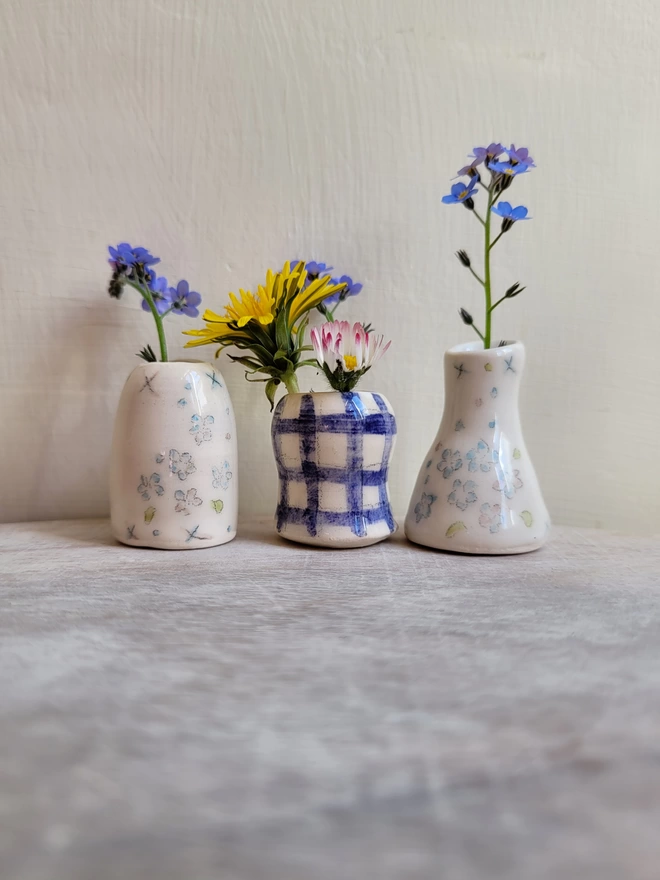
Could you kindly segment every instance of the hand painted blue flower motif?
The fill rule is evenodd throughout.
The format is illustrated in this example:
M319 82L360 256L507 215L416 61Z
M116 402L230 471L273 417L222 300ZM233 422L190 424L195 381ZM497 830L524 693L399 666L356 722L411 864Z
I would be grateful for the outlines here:
M517 490L523 487L523 482L519 476L520 472L517 468L511 472L507 472L503 470L498 470L498 479L493 483L493 488L501 492L508 498L512 498Z
M212 438L212 429L211 427L214 423L214 417L211 415L207 416L202 419L199 415L195 414L191 416L192 425L188 433L195 435L195 442L199 445L205 441L210 441Z
M182 408L186 406L189 402L184 398L182 398L177 401L177 405Z
M468 184L460 182L451 186L450 194L441 197L444 204L460 204L465 203L475 195L474 191L479 180L478 176L471 178Z
M354 282L350 276L346 275L340 277L331 279L332 284L344 283L347 286L342 290L326 298L323 303L327 306L331 306L343 301L347 298L359 294L363 287L362 283Z
M463 464L460 451L457 450L453 451L446 447L442 452L440 460L437 465L437 469L442 473L444 478L447 479L452 476L453 473L461 468Z
M477 502L477 497L476 493L477 485L473 480L462 481L458 479L454 481L452 490L449 494L447 499L449 503L454 505L459 509L463 511L471 504Z
M181 453L175 449L169 450L169 470L174 474L182 481L186 480L188 476L197 471L190 453Z
M502 512L501 505L485 503L480 506L481 513L479 517L479 523L483 528L488 528L491 533L497 533L505 521L504 513Z
M513 223L518 221L532 219L531 217L528 217L528 209L524 206L512 207L511 203L504 201L500 201L497 205L492 207L491 211L497 215Z
M170 292L171 290L168 285L168 280L163 276L156 278L155 273L149 269L150 275L148 283L156 309L161 315L169 309L171 302ZM149 312L150 308L146 300L142 298L142 309Z
M144 500L149 500L151 496L150 493L154 492L159 496L163 495L164 489L162 485L160 485L161 479L160 475L154 472L149 478L141 474L141 480L137 490L141 495Z
M198 292L190 291L188 282L184 279L178 281L177 288L170 288L170 295L172 312L177 315L185 315L189 317L196 317L200 314L197 307L201 303L202 297Z
M430 494L422 493L421 500L416 505L414 509L415 517L417 523L430 516L432 504L436 501L437 496Z
M462 176L476 169L477 166L485 162L487 166L493 161L497 159L506 150L501 143L492 143L485 147L475 147L468 158L472 158L472 162L457 172L458 176Z
M459 419L456 423L455 426L455 432L459 432L465 429L465 426L463 421Z
M486 473L490 472L492 465L492 458L489 445L484 440L479 440L476 446L469 450L466 454L466 458L468 462L468 471L473 473L478 471Z
M200 506L203 502L201 498L197 496L197 491L194 487L185 492L182 490L176 490L174 496L176 501L175 512L182 512L185 516L190 515L189 507L195 507Z
M220 488L226 490L233 475L229 469L230 465L228 461L225 461L222 468L212 467L212 484L213 488Z
M493 485L493 488L503 493L507 498L511 498L518 489L522 488L523 483L519 475L519 470L511 470L503 464L498 450L494 450L492 455L495 469L497 475L497 479Z

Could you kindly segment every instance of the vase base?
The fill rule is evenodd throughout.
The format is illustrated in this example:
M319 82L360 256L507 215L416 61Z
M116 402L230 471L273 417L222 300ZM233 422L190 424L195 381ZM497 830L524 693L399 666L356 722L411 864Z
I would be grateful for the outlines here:
M370 546L387 539L397 530L398 526L394 530L361 536L346 536L322 534L315 536L309 535L305 528L290 527L276 531L281 538L291 542L330 549L355 549Z
M480 555L484 556L499 555L519 555L536 551L545 545L546 541L544 536L537 541L520 545L496 547L490 546L491 547L477 545L472 548L457 546L441 541L437 543L432 543L414 538L406 533L407 539L412 543L440 552L465 555Z
M195 543L190 542L170 541L164 540L160 541L156 538L152 539L125 539L115 534L112 536L117 542L130 547L149 549L177 551L186 550L206 549L223 545L232 541L236 536L238 532L234 528L230 533L214 538L205 539L201 538Z

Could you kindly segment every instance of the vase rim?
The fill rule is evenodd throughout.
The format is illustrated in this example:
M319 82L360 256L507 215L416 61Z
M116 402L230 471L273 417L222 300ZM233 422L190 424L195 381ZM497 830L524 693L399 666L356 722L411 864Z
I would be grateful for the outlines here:
M509 341L506 345L484 349L482 342L478 340L461 343L448 349L446 354L451 355L457 354L466 355L487 355L491 357L505 354L514 349L524 348L523 342L517 340Z
M175 365L179 366L186 365L191 365L210 364L212 361L185 359L174 359L166 361L159 361L148 362L144 361L136 365L136 367L166 367Z
M342 395L347 393L352 394L379 394L380 396L384 396L381 392L362 388L358 389L354 389L349 392L343 392L333 389L321 391L315 391L297 392L291 393L287 392L283 397L291 397L302 396L306 394L311 394L315 396L336 395Z

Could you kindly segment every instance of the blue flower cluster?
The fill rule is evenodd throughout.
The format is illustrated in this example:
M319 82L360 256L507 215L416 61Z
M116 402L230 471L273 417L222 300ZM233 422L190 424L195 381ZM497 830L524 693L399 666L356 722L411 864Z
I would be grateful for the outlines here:
M531 170L536 166L526 147L517 147L513 144L507 149L499 142L490 144L486 147L475 147L469 157L472 161L458 171L458 176L468 176L469 180L466 184L461 182L452 185L450 193L442 198L444 204L463 204L470 209L474 208L473 198L478 194L477 186L481 185L492 195L500 194L511 185L516 177ZM507 231L516 221L528 219L528 209L524 206L512 207L509 202L499 202L498 206L493 205L490 210L503 218L503 231ZM483 183L479 168L482 164L492 174L488 187Z
M183 279L174 287L169 286L168 280L163 276L157 276L152 267L160 262L160 258L154 256L144 247L133 247L124 241L115 247L109 246L110 264L113 270L109 291L112 296L119 298L124 283L129 283L133 286L148 290L160 317L169 312L190 317L196 317L200 314L198 308L202 299L199 293L191 290L187 281ZM146 311L151 311L149 304L143 297L142 308Z
M359 294L363 287L362 283L354 282L349 275L343 275L339 277L331 277L331 283L333 285L342 283L346 285L343 290L328 297L323 301L323 306L327 308L331 308L342 302L347 298ZM318 278L331 274L333 267L321 262L309 261L304 265L307 271L306 286ZM301 261L297 259L290 261L290 265L293 269Z

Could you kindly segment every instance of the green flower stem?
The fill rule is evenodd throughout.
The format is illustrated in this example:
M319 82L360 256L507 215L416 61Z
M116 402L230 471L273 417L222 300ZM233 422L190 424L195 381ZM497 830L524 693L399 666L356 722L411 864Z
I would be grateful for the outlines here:
M493 202L493 192L489 191L486 219L484 223L485 238L484 257L484 285L486 311L485 318L485 332L483 337L484 349L489 349L491 345L491 315L492 311L491 304L491 281L490 258L491 242L490 238L491 218L491 209Z
M490 249L492 249L502 236L504 233L504 231L501 231L490 244Z
M294 369L289 370L281 376L281 380L287 389L287 393L292 394L299 393L300 391L298 382Z
M130 281L127 283L139 292L149 306L155 321L158 335L161 357L161 362L168 362L167 344L162 319L157 310L150 292L147 288Z
M491 312L508 297L505 296L507 295L503 296L493 304L490 308L490 312Z
M473 266L469 266L468 268L471 273L482 286L484 285L484 281L472 267Z
M484 227L486 226L486 222L484 220L477 211L474 207L471 211L476 218ZM490 201L489 204L490 206Z
M484 340L484 336L479 330L474 323L472 323L472 327L483 342Z

